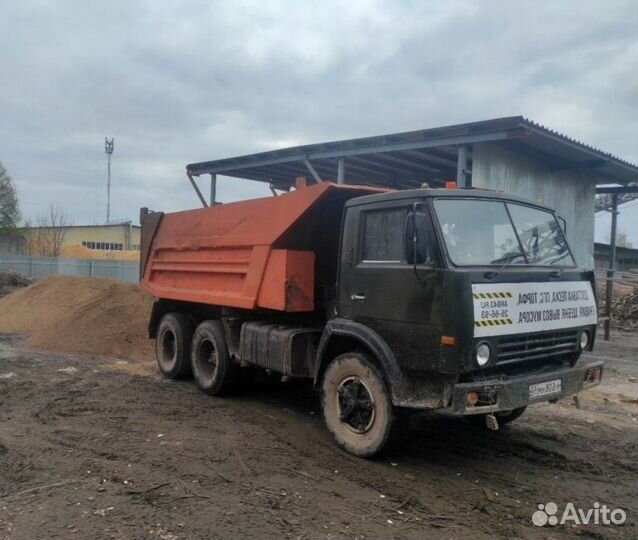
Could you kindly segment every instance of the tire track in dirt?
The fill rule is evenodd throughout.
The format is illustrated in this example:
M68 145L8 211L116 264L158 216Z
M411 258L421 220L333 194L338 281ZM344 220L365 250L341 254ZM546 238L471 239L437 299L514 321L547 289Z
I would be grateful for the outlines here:
M635 427L621 408L595 412L596 427L587 424L585 411L536 407L518 423L494 434L470 426L464 421L425 414L415 418L401 446L379 461L362 461L335 448L323 427L316 398L305 385L259 383L238 397L219 399L201 394L191 382L166 382L145 366L137 376L114 361L16 351L13 357L0 359L0 370L10 365L16 376L2 383L4 405L0 410L0 479L18 491L43 485L74 481L45 492L35 491L3 503L8 509L0 511L0 538L5 522L22 531L10 539L75 534L93 538L174 536L178 538L214 537L307 538L323 537L410 538L436 537L457 538L545 538L548 531L531 527L530 518L536 504L552 498L590 504L592 495L615 506L630 506L637 492L631 480L637 468L627 456L635 455ZM593 531L602 538L631 538L629 528ZM560 536L578 538L591 530L563 529Z

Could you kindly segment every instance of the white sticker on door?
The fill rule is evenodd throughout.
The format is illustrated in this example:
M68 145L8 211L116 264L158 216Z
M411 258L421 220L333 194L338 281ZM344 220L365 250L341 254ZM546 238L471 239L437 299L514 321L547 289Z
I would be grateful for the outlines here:
M528 282L524 283L472 284L474 315L474 337L491 336L543 331L597 324L596 304L590 281L574 281L572 282Z

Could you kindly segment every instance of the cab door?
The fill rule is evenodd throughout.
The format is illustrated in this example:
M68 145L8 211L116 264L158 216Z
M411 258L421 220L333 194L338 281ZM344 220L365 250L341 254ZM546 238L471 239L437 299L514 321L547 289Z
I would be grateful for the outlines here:
M410 212L414 211L414 201L398 200L348 207L344 222L340 267L339 294L340 316L365 324L377 332L389 344L401 366L420 370L435 369L439 354L442 288L438 256L432 244L427 262L415 265L407 261L406 240L406 221ZM429 215L429 210L425 204L419 204L419 211ZM431 219L427 218L427 226L431 228Z

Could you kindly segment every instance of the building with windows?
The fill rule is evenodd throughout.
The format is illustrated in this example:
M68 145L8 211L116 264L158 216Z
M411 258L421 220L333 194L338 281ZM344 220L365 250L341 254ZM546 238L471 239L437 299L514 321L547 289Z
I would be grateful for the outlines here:
M130 222L99 225L76 225L60 227L32 227L23 229L21 233L26 238L26 254L37 256L58 256L70 258L94 258L133 259L139 257L141 227Z
M634 269L638 269L638 248L622 246L616 246L616 254L614 267L620 271L625 271ZM594 248L595 267L597 271L604 271L608 269L611 252L610 245L596 242Z

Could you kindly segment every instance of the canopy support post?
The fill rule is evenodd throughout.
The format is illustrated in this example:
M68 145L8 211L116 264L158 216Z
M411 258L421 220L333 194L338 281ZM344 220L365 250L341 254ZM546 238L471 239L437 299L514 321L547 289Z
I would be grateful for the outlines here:
M211 173L210 176L210 206L214 206L216 202L217 177L216 173Z
M609 262L606 281L605 315L606 315L604 330L604 341L610 341L611 312L611 307L613 296L613 289L614 271L616 255L616 237L617 227L618 205L618 194L613 192L612 199L611 230L610 241Z
M304 161L306 167L313 177L318 184L323 183L323 180L307 158Z
M345 182L345 160L344 158L340 158L338 159L337 180L337 184L344 184Z
M192 174L187 170L187 176L189 180L197 195L201 202L203 207L208 207L208 205L200 190L195 181Z

